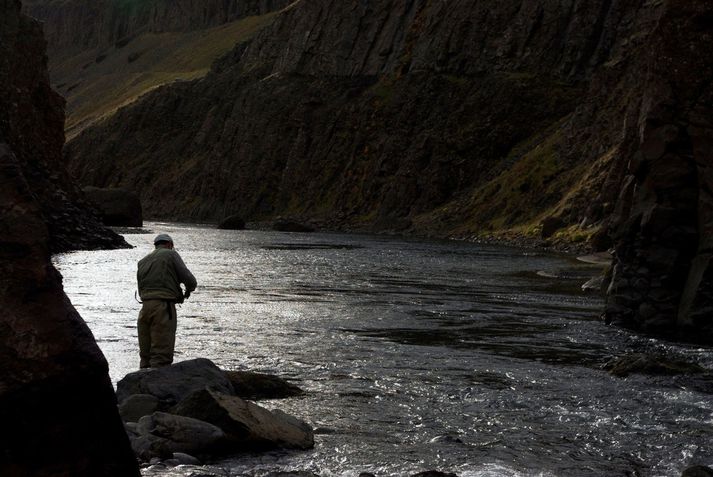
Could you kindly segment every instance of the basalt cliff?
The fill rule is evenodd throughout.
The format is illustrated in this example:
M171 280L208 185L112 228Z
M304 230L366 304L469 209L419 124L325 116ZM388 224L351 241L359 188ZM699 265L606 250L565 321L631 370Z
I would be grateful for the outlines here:
M20 14L20 3L15 0L0 0L0 305L3 311L0 322L0 476L140 476L119 415L107 364L89 330L62 291L61 277L50 261L50 252L85 246L100 247L121 245L123 240L101 227L84 207L62 164L61 149L63 141L63 100L50 89L46 67L45 44L39 23Z
M301 0L273 13L198 79L164 84L100 121L79 129L65 148L72 172L84 185L128 187L141 194L149 218L215 221L231 214L258 221L288 215L330 229L393 232L455 238L528 237L548 243L585 243L598 250L615 250L605 319L628 326L670 334L690 329L710 340L712 325L709 264L711 232L710 202L711 100L711 7L706 0L592 0L411 1L377 0L358 2Z

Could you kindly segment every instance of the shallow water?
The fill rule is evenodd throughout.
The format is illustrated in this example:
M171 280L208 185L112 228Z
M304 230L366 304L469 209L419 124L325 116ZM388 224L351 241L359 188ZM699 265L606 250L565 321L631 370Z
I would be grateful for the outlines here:
M147 224L151 232L125 235L135 250L76 252L55 257L69 297L91 328L108 361L113 382L138 367L136 319L140 305L134 300L136 262L151 249L155 233L170 232L183 259L199 280L199 288L178 311L177 361L205 356L227 369L245 369L283 375L309 392L305 397L260 403L267 407L278 407L309 422L317 431L315 449L304 452L281 452L242 456L210 466L143 469L146 476L232 475L259 475L272 470L310 470L323 476L354 476L366 471L381 475L404 475L430 469L454 472L461 476L674 476L691 463L713 464L713 403L708 395L676 387L653 377L614 378L599 368L608 358L644 348L678 353L713 368L712 349L672 344L633 336L598 322L601 300L581 293L580 285L599 270L566 257L511 248L447 242L407 241L395 238L336 234L297 234L257 231L225 231L173 224Z

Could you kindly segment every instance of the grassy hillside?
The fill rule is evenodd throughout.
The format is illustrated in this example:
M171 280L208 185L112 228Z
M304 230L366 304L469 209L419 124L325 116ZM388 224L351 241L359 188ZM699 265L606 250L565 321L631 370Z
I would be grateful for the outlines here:
M229 51L237 44L247 41L263 28L271 23L277 12L250 17L209 29L187 32L146 33L122 40L108 49L86 51L76 55L50 58L50 72L53 85L67 100L66 134L69 140L83 129L135 100L150 90L168 83L195 79L206 75L213 61Z

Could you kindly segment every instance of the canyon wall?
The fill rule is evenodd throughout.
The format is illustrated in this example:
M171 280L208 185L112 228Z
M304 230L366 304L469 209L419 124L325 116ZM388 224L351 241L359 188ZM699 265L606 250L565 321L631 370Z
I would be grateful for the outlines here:
M66 148L73 173L84 183L94 185L140 184L148 216L211 221L233 212L254 220L282 214L297 215L331 226L460 236L534 223L554 212L568 224L600 222L604 213L594 207L590 213L578 203L613 203L612 191L592 185L588 167L600 160L608 160L606 144L589 145L584 157L579 151L578 106L601 99L588 97L592 75L612 59L640 46L660 8L645 2L604 2L564 1L550 7L539 2L400 2L383 0L354 4L324 1L298 2L246 45L242 45L218 62L204 80L165 87L71 141ZM578 185L596 188L584 200L568 191Z
M62 291L61 277L49 260L51 250L74 248L78 245L107 246L120 244L119 237L99 227L81 206L70 201L75 191L66 189L69 183L61 165L63 102L50 88L46 68L45 45L39 24L20 14L20 3L15 0L0 0L0 205L0 306L3 310L0 320L0 397L0 476L139 476L138 468L118 413L107 364L87 327Z
M632 140L625 142L627 164L616 212L611 218L615 247L613 274L608 292L606 320L625 326L671 336L681 336L698 341L713 342L713 206L713 64L708 53L713 47L713 12L709 1L670 1L646 50L637 60L632 79L639 85L631 91L639 96L639 103L624 128Z
M43 39L40 25L14 13L3 19L2 57L0 57L0 99L4 107L0 110L0 138L18 159L22 173L39 205L43 220L49 231L51 252L57 252L80 249L128 247L123 238L103 227L99 219L84 200L81 192L68 175L62 156L62 149L64 142L64 99L51 89L47 71L46 43ZM10 9L15 3L8 0L6 8Z
M587 243L597 251L615 247L616 255L606 314L608 320L639 329L677 334L688 325L695 330L710 329L708 184L709 146L710 82L706 52L710 46L710 10L706 1L659 0L455 1L446 2L377 0L356 3L318 0L296 2L249 42L242 43L216 63L205 79L162 87L73 139L65 149L73 172L86 186L132 186L141 191L148 217L184 220L217 220L233 213L254 221L289 215L329 229L383 231L456 238L523 237L550 243Z
M223 24L241 18L254 15L261 15L282 8L288 4L288 0L154 0L150 1L136 0L25 0L24 9L26 13L44 22L44 30L51 55L65 55L84 50L113 45L118 42L125 41L138 34L148 32L158 33L163 32L195 30Z

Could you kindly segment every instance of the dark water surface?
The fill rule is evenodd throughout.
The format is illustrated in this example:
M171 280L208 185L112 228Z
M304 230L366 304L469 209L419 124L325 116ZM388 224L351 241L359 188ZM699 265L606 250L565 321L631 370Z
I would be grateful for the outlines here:
M315 450L243 456L208 467L149 468L143 474L165 476L262 474L272 470L310 470L323 476L355 476L365 471L381 475L403 475L429 469L447 470L463 476L675 476L690 463L713 464L713 403L708 395L672 386L652 377L614 378L599 368L608 358L643 348L679 353L708 367L713 367L712 349L666 343L638 337L600 324L601 299L581 294L580 285L599 271L567 257L502 247L332 234L297 234L253 231L233 232L191 226L149 223L150 233L126 235L134 250L68 253L56 257L69 297L90 326L108 361L114 382L138 367L136 319L140 305L134 301L136 262L151 249L155 233L170 232L184 260L198 278L199 289L180 309L176 361L205 356L224 368L282 374L309 392L306 397L264 402L263 406L280 408L309 422L317 431Z

